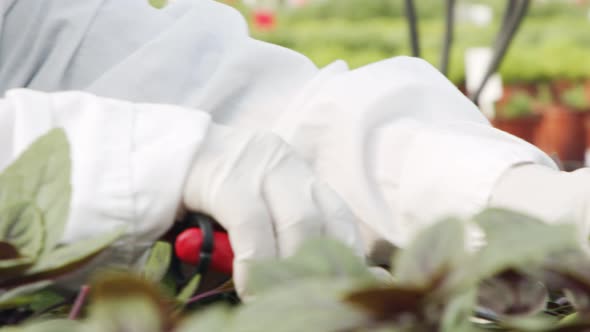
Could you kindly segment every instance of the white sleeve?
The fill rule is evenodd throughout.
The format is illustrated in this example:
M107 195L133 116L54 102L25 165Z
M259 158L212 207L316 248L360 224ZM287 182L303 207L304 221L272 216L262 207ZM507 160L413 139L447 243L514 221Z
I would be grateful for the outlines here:
M468 214L486 206L494 183L505 170L518 163L541 163L553 167L551 160L534 146L492 128L476 107L431 66L418 59L394 58L351 71L341 62L319 71L305 56L284 48L250 39L244 19L234 10L213 0L177 0L163 10L150 9L146 0L9 0L4 7L0 46L0 91L16 87L29 87L46 91L72 89L89 91L98 95L140 102L168 103L192 107L208 112L216 122L231 125L274 130L297 148L364 220L379 221L379 233L391 235L389 239L397 245L407 239L406 230L448 214Z
M318 71L315 65L302 55L291 50L249 38L246 21L235 9L212 0L176 0L162 10L153 9L146 0L1 0L0 5L0 24L0 93L11 88L29 88L45 91L82 90L101 96L138 102L163 103L192 107L211 113L214 122L260 128L271 123L279 117L287 104Z
M171 226L181 199L188 170L208 128L211 119L208 114L175 106L148 104L139 104L97 97L93 95L78 92L46 93L23 89L9 91L0 102L0 164L2 168L21 153L33 140L55 127L61 127L65 129L71 148L72 172L71 176L72 192L70 212L63 242L78 241L123 225L127 227L127 234L118 245L118 263L128 263Z

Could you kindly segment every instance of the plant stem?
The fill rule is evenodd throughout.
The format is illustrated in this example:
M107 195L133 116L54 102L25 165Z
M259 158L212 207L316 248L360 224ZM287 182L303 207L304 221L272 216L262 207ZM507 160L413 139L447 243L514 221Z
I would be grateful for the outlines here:
M83 285L85 286L82 286L78 295L69 314L68 319L72 320L76 320L78 317L80 313L88 295L90 288L88 285Z
M224 293L226 292L226 290L214 289L209 291L208 291L197 295L189 299L186 303L186 305L188 305L197 302L202 299L212 296Z

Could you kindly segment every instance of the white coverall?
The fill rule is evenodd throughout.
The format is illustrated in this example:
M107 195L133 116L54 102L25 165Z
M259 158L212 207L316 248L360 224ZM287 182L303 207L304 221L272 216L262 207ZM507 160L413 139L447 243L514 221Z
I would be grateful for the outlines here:
M235 10L211 0L179 0L160 11L149 7L146 0L1 0L0 5L0 91L6 94L0 102L0 168L8 164L34 139L56 125L65 128L72 146L73 194L71 211L64 241L79 240L122 224L136 225L128 232L133 233L122 246L144 249L171 226L193 159L216 158L203 152L207 128L213 123L256 131L272 131L288 142L311 166L316 175L339 194L358 218L367 249L375 254L382 243L404 246L417 229L448 215L470 216L488 205L497 182L506 171L516 165L532 163L554 168L552 160L532 145L491 127L475 106L435 69L420 59L397 57L350 71L340 60L319 71L308 59L296 52L249 38L245 21ZM48 93L72 89L85 92Z

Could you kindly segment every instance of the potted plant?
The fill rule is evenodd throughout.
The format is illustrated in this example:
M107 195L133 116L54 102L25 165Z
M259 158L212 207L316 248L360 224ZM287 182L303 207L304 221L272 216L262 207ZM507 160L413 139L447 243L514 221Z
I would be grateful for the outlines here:
M525 140L529 142L533 142L534 134L539 121L539 117L535 112L532 97L526 93L521 91L518 91L511 94L510 98L504 104L499 104L497 114L492 122L495 127Z
M581 84L573 87L563 93L561 97L563 104L567 106L570 110L570 111L578 113L583 132L584 132L585 153L584 160L586 165L588 165L590 161L590 117L588 116L590 109L590 103L587 98L585 87Z
M556 102L551 93L547 92L545 98L553 99L544 107L543 116L539 129L535 138L536 145L549 154L556 154L563 162L580 162L584 161L585 149L585 133L584 122L585 112L581 112L583 111L584 90L577 87L572 87L563 90L559 96L559 102Z

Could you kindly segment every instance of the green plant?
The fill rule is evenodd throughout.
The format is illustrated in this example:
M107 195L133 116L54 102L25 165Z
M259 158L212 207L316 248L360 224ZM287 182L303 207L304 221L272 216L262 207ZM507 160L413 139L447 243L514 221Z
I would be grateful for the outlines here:
M148 0L150 5L158 9L164 8L168 3L168 0Z
M501 209L488 209L467 220L451 218L440 221L421 231L406 248L398 250L392 260L390 272L394 277L389 280L377 279L359 257L344 245L329 239L310 240L293 256L287 259L253 263L248 286L256 295L255 300L233 306L211 300L216 297L233 299L231 283L195 295L202 277L198 274L185 281L177 279L171 243L159 240L154 245L140 274L124 271L107 271L91 277L75 298L64 294L52 284L56 277L75 271L118 237L120 231L69 245L58 245L63 229L69 203L69 157L67 140L62 130L54 130L37 141L0 175L0 324L11 324L3 332L99 332L139 331L153 332L223 331L227 332L268 331L337 331L472 332L488 330L520 332L582 332L590 329L590 256L580 243L576 227L568 224L550 225L526 215ZM486 245L477 251L467 250L472 228L476 224L485 235Z
M15 161L0 174L0 308L13 305L20 295L48 287L55 278L75 270L96 256L122 234L122 230L116 230L111 233L100 235L95 238L65 245L60 243L67 219L70 199L70 173L69 146L64 132L60 129L55 129L38 139Z
M575 111L581 112L585 112L590 110L590 104L585 93L584 87L581 85L577 85L567 90L561 95L561 99L564 104L570 108Z
M540 86L539 84L536 100L539 106L544 107L545 107L554 103L553 96L549 84L541 84Z
M396 254L391 263L394 278L389 281L377 280L361 260L349 248L328 239L310 240L293 257L279 261L258 262L251 268L250 287L257 292L255 300L232 307L221 304L193 306L206 295L198 295L189 301L186 295L195 291L198 278L192 280L189 290L175 298L172 293L163 291L171 253L170 245L160 241L154 248L142 277L120 272L103 274L90 285L91 301L86 310L74 305L82 319L66 320L62 311L27 321L23 325L6 329L11 332L56 331L72 332L83 331L115 332L119 331L174 332L205 331L344 331L473 332L485 330L535 332L586 331L590 325L590 257L578 244L574 225L547 225L536 219L507 210L489 209L475 216L472 220L445 219L422 231L409 246ZM467 223L476 223L486 235L487 245L476 252L466 250L465 238L469 238ZM41 305L32 301L21 298L21 306Z
M515 119L532 116L533 114L532 98L527 94L523 92L515 92L510 98L507 103L503 106L502 110L499 114L502 118L509 119Z

